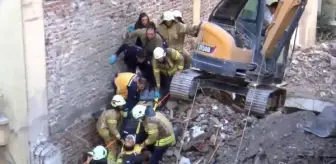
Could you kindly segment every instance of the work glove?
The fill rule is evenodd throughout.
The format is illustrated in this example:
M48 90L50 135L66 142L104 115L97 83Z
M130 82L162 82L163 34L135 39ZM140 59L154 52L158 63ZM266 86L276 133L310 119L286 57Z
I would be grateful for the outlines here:
M155 91L154 94L155 99L156 98L160 98L160 95L159 91Z
M146 144L145 146L145 142L144 142L140 144L140 147L145 148Z
M114 64L116 62L117 58L117 56L115 55L113 55L109 57L109 64Z
M127 30L128 32L132 32L136 29L135 28L133 25L129 25L131 26L128 26Z
M116 137L119 141L121 138L120 134L117 134Z

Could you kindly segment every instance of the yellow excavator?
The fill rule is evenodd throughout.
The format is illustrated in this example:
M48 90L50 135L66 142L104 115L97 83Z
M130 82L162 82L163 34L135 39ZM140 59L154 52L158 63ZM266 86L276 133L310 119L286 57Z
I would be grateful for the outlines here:
M291 38L295 30L302 15L308 0L279 0L274 14L272 23L265 28L264 23L264 15L267 9L265 0L221 0L212 12L207 22L202 22L198 31L196 47L193 51L192 60L192 67L173 77L170 90L171 97L186 100L192 100L199 88L211 88L233 93L243 98L245 111L250 111L254 114L261 117L271 111L283 106L286 98L286 90L275 85L282 82L287 64L287 59L289 55L289 46Z

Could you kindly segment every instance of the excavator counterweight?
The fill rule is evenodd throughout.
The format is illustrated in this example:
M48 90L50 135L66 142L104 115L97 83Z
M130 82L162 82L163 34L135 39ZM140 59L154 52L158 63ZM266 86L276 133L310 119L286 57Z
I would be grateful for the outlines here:
M222 0L215 8L209 18L209 21L201 24L197 39L197 48L193 50L192 59L192 67L173 77L170 92L171 96L179 99L190 100L197 94L197 90L201 88L210 88L235 93L240 97L244 97L245 109L259 116L263 116L270 111L275 110L284 105L286 96L286 89L276 87L276 85L282 82L286 66L290 40L297 26L305 7L307 0L281 0L277 2L277 7L273 16L273 21L265 26L264 15L269 9L264 0Z

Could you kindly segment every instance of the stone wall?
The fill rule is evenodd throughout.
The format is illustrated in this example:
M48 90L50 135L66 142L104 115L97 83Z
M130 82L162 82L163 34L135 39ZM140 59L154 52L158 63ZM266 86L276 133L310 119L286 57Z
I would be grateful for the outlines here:
M92 141L92 134L94 134L93 120L83 122L91 113L104 107L107 95L112 89L110 85L113 74L122 69L120 64L112 66L108 64L108 57L113 54L121 43L122 36L125 32L127 26L135 23L139 13L143 11L147 12L155 21L163 11L171 9L178 9L183 13L186 23L192 23L192 0L85 0L44 0L47 59L48 102L50 129L53 140L59 144L63 151L65 163L75 163L74 158L76 158L72 152L81 152L83 147L77 145L83 144L82 139ZM202 0L202 7L201 11L202 19L206 19L219 0ZM68 144L63 136L68 136L71 134L75 134L80 138Z

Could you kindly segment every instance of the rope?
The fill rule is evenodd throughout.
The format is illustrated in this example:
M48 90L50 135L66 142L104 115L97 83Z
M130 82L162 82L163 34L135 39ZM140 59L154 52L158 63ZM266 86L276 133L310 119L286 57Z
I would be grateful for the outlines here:
M247 121L245 121L243 130L241 138L239 144L238 150L236 155L234 164L237 164L238 162L238 157L240 154L241 148L245 133L247 126L248 121ZM247 117L246 115L246 120L248 120L247 119L250 115L253 102L254 99L253 99L249 107ZM258 82L260 77L261 71L261 70L260 68L258 73L257 80ZM255 92L254 90L252 97L255 97ZM265 59L266 58L263 58L262 63L264 63ZM254 87L255 91L257 87L257 86L256 84Z
M240 154L241 149L243 140L245 135L245 133L247 126L248 121L245 121L243 130L242 135L240 140L238 149L235 159L234 164L237 164L238 162L238 157ZM251 112L251 110L254 99L253 99L248 109L248 113L246 117L246 119L250 116ZM260 76L262 68L261 70L260 68L258 73L257 80L258 82L260 77ZM265 57L263 57L262 63L266 64L265 61ZM254 90L252 97L255 97L255 92ZM257 86L256 84L254 87L255 91L257 87Z
M191 115L191 114L193 111L194 106L196 98L196 94L197 95L196 93L193 98L193 103L192 101L191 109L189 111L187 118L187 122L184 128L183 132L183 136L181 140L181 146L179 150L179 154L181 153L184 143L185 133L187 130L189 123ZM197 83L196 91L198 90L199 86L199 80ZM180 163L179 162L178 156L176 159L176 164Z
M245 132L247 125L247 120L244 124L244 126L241 139L240 140L240 141L237 153L236 155L234 164L237 164L238 160L238 157L240 153L242 144L244 138ZM297 33L298 28L295 33L294 44L292 48L292 52L291 52L292 54L290 60L291 62L294 54L294 53L296 41ZM246 117L246 118L250 116L251 109L252 107L253 101L252 101L249 107L248 113ZM258 81L261 73L261 68L258 73L257 81ZM253 92L253 96L252 97L256 96L255 95L255 92ZM264 63L265 59L264 57L262 63ZM256 86L253 88L256 89ZM286 65L287 67L287 64Z

